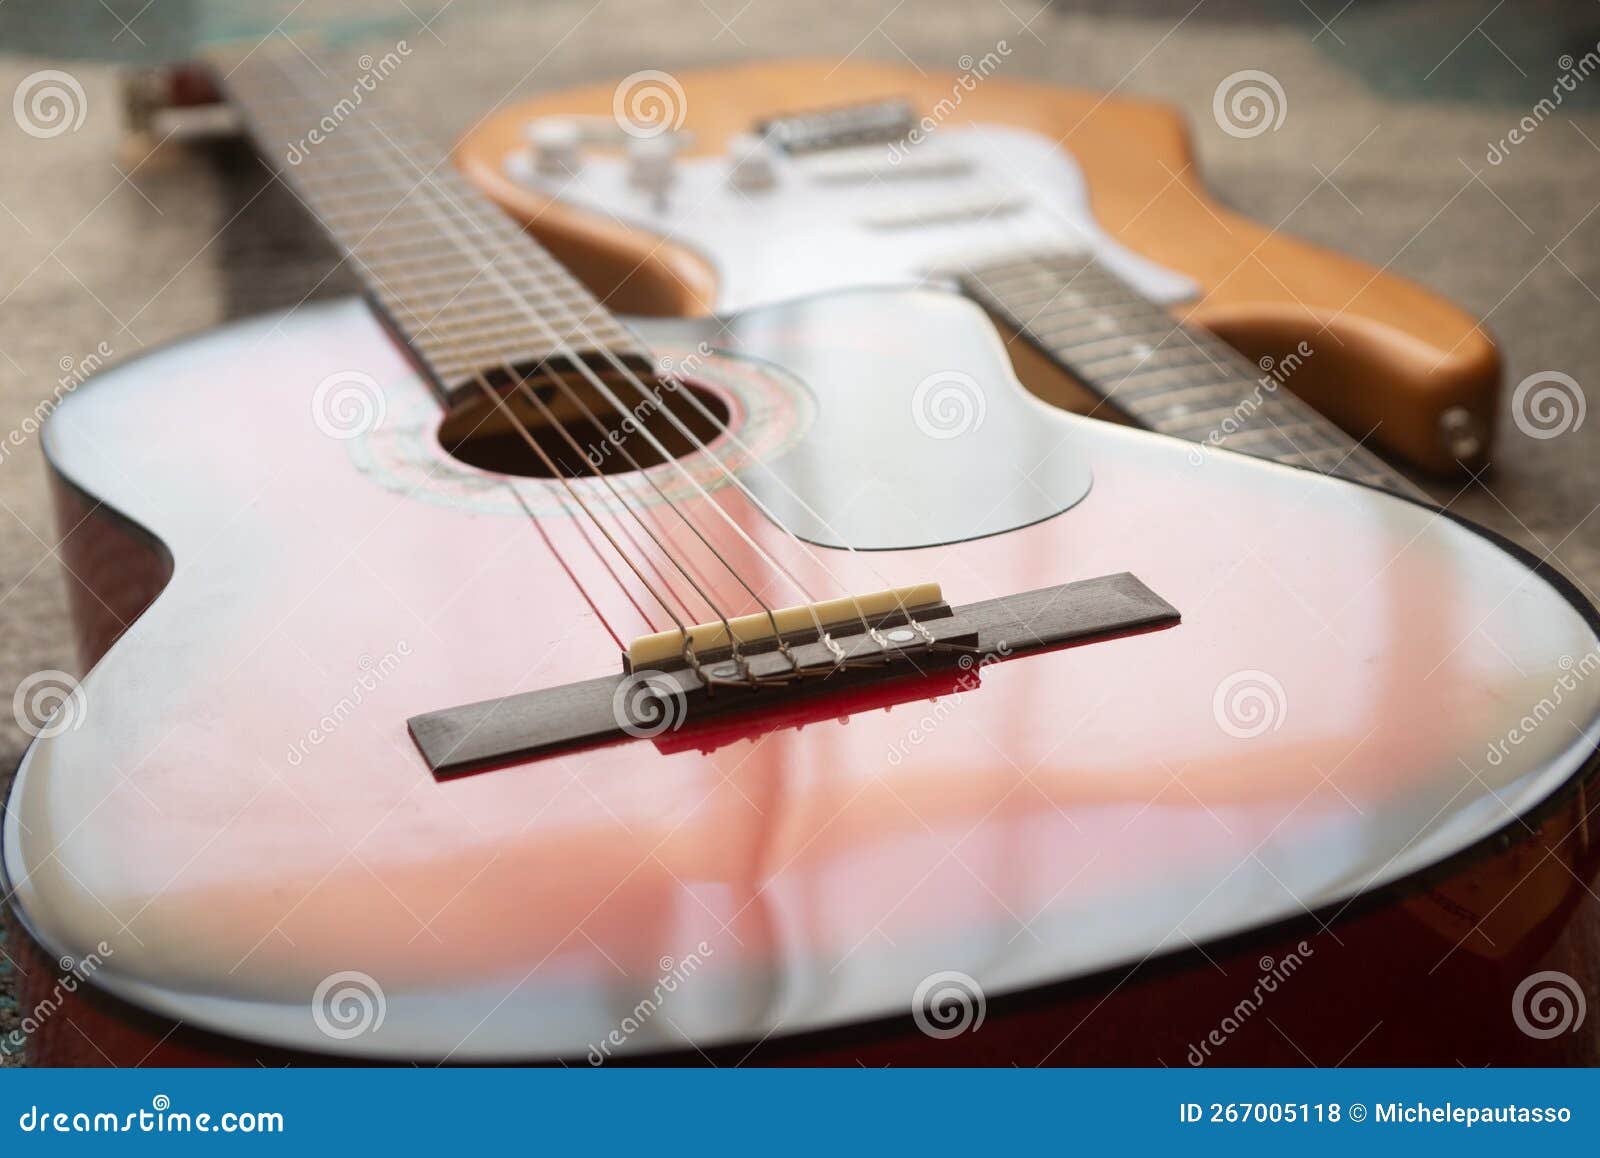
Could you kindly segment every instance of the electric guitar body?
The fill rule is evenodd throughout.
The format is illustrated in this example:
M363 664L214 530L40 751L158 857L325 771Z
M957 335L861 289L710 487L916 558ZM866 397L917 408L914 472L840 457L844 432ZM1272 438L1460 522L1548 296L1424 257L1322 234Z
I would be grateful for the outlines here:
M1561 942L1591 865L1582 803L1600 729L1596 617L1560 578L1520 552L1422 503L1337 478L1067 414L1024 391L986 314L961 296L911 288L841 291L717 318L618 325L565 271L445 171L431 184L406 138L348 120L296 177L314 209L351 248L383 311L352 299L241 323L106 372L62 402L45 431L88 676L28 749L4 815L6 891L38 947L26 997L43 999L59 957L89 976L34 1033L34 1060L118 1064L312 1057L434 1061L674 1060L1144 1062L1541 1057L1590 1055L1589 1038L1535 1041L1509 1023L1510 991ZM309 64L262 55L230 77L270 158L329 98ZM1515 857L1529 863L1461 928L1394 903L1441 879L1500 882ZM1272 977L1273 1009L1216 1035L1260 974ZM484 319L515 316L526 326L494 345Z
M862 62L766 62L673 74L656 73L539 96L487 115L458 145L457 162L473 182L526 226L616 310L637 315L724 312L843 286L923 282L976 255L1079 245L1176 319L1220 336L1253 363L1277 364L1306 341L1318 352L1292 378L1293 390L1353 434L1428 471L1446 472L1486 462L1500 376L1498 350L1473 316L1405 279L1250 220L1216 202L1201 183L1183 116L1170 106L1018 81L991 71L956 76ZM1057 404L1110 417L1122 407L1121 379L1068 354L1047 334L1061 306L1059 287L1016 308L986 300L1000 320L1034 340L1011 345L1030 389ZM1181 417L1126 408L1134 422L1183 436Z

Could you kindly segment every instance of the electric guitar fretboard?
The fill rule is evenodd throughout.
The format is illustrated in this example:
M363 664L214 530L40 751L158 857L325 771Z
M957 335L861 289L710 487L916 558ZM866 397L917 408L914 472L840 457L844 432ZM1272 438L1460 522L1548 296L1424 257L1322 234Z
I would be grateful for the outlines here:
M1021 332L1104 400L1146 429L1375 485L1409 497L1426 497L1415 486L1273 378L1266 378L1226 343L1207 331L1176 322L1171 315L1094 261L1089 253L1063 250L962 268L956 275L966 293Z

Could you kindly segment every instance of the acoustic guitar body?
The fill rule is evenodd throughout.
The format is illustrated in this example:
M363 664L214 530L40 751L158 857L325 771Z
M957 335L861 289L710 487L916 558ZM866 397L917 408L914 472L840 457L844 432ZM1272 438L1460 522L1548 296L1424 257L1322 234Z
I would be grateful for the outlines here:
M65 400L45 430L89 671L72 714L57 717L26 753L4 817L5 887L42 952L30 960L27 1002L49 994L56 957L95 967L33 1037L34 1060L125 1064L309 1056L438 1061L689 1059L1100 1062L1268 1061L1593 1059L1588 1036L1538 1042L1511 1023L1511 990L1550 955L1591 867L1581 802L1600 721L1593 613L1555 576L1512 549L1424 505L1306 472L1077 417L1023 391L982 311L948 293L896 290L835 295L744 316L709 350L706 323L660 323L647 336L729 420L713 447L755 483L761 456L823 521L867 541L800 549L736 486L695 493L670 462L651 475L703 526L730 520L812 587L866 591L937 578L952 606L1127 572L1179 613L1177 622L721 716L441 779L414 745L406 721L444 708L616 674L627 641L660 625L644 590L552 479L506 477L447 452L430 386L363 302L333 302L236 325L107 371ZM1481 908L1538 915L1493 943L1391 903L1458 869L1492 874L1523 854L1531 865ZM982 389L982 422L932 428L916 390L958 355ZM693 562L719 602L745 612L752 600L700 555ZM970 984L967 1027L949 1033L947 986ZM1525 735L1518 721L1565 679L1573 686ZM1275 977L1259 1015L1235 1012L1261 974ZM722 537L742 574L762 567L742 538ZM355 382L364 410L332 405L328 385ZM610 492L586 477L576 492L603 509ZM332 999L365 995L364 1018Z
M1487 462L1501 368L1496 346L1473 316L1408 280L1242 217L1214 200L1201 183L1183 116L1170 106L989 76L980 80L861 62L765 62L675 74L676 91L662 81L593 85L513 103L487 117L462 140L455 155L462 170L618 311L634 314L703 314L786 300L834 283L878 285L913 281L999 241L1023 250L1042 247L1065 225L1088 239L1176 316L1217 333L1253 362L1276 365L1306 342L1318 352L1290 380L1293 390L1358 438L1434 473ZM729 145L768 117L904 98L921 121L922 150L979 158L966 176L913 178L903 141L876 147L882 176L842 184L835 164L809 178L796 163L767 188L729 189ZM687 134L676 181L662 202L630 183L621 148L584 158L571 174L542 175L531 167L528 130L564 118L598 125L629 114L630 103ZM1029 389L1059 405L1082 410L1095 404L1025 341L1010 344Z

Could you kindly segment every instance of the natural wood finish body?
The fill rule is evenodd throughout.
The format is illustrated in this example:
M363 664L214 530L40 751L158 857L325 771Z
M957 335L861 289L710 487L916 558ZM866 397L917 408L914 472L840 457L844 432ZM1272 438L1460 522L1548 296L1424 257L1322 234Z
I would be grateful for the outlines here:
M1171 106L992 77L963 95L959 123L992 122L1030 129L1060 140L1085 170L1098 221L1123 244L1201 283L1205 296L1176 313L1213 330L1250 358L1281 358L1303 340L1317 340L1319 355L1294 377L1296 391L1349 431L1432 471L1450 471L1457 465L1439 432L1439 415L1453 407L1465 408L1484 432L1492 430L1501 363L1494 343L1473 317L1413 282L1262 226L1216 203L1201 183L1183 115ZM554 114L610 114L614 84L608 81L510 106L482 122L460 145L456 158L469 177L530 229L619 313L701 314L710 312L716 295L716 272L693 252L609 219L556 203L507 177L501 162L522 143L521 128L533 117ZM951 94L951 77L874 64L797 61L769 62L681 74L694 153L717 152L761 115L905 95L924 111ZM1044 384L1042 397L1061 391Z

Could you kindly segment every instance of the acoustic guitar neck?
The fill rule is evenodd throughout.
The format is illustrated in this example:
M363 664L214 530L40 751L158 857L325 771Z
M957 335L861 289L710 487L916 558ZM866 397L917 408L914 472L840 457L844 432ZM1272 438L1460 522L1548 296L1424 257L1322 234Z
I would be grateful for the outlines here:
M564 267L459 176L443 151L402 127L354 113L364 94L326 78L304 57L260 52L217 71L267 159L285 164L280 174L349 258L389 321L420 359L446 402L477 375L508 373L567 351L583 357L606 348L619 356L641 356L637 340Z

